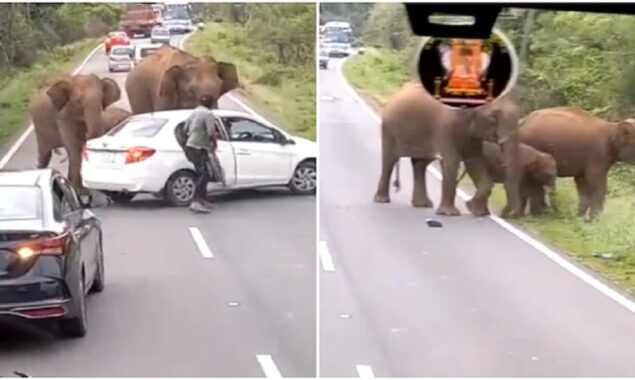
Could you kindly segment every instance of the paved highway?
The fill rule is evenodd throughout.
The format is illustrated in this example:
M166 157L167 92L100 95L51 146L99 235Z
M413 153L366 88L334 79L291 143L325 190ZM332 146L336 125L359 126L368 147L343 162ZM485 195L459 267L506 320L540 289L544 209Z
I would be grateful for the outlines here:
M393 195L391 204L374 204L372 199L380 173L380 138L379 119L354 94L341 75L338 61L331 61L329 70L320 70L319 84L320 195L319 199L320 231L320 373L322 377L475 376L635 376L635 304L599 281L592 275L498 218L476 218L472 216L437 218L433 209L415 209L410 206L411 166L406 160L402 166L402 191ZM429 172L429 193L437 206L440 198L440 180ZM440 219L444 228L429 228L425 222L426 218Z
M55 340L47 333L24 326L0 326L0 375L16 370L40 377L188 376L215 377L259 377L266 376L303 377L315 376L316 317L315 198L290 196L288 192L271 190L235 193L218 198L218 204L211 215L195 215L184 208L168 208L152 198L141 198L126 206L116 205L95 210L104 223L107 286L104 293L88 298L89 333L85 338L74 340ZM101 48L86 62L81 72L114 77L122 88L121 106L129 108L124 88L125 73L108 74L106 56ZM9 162L6 168L32 168L36 162L36 138L31 134ZM212 251L213 258L204 257L192 236L202 234L204 244ZM220 107L241 110L242 106L226 96L220 100ZM55 155L53 166L66 173L66 165ZM181 37L174 37L172 44L178 46Z

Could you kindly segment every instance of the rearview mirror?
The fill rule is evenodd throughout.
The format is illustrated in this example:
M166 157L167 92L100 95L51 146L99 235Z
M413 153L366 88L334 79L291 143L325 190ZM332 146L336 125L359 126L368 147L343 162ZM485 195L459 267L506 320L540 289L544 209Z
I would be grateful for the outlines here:
M288 139L283 137L282 144L283 145L295 145L295 141L292 139Z

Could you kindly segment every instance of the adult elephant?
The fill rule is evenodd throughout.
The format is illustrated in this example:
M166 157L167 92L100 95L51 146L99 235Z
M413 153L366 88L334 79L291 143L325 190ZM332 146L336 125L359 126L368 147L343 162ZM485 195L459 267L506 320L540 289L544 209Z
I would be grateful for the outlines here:
M44 168L49 165L53 150L62 146L66 148L69 163L68 176L73 186L78 190L83 190L80 171L81 165L81 151L86 141L103 135L107 129L107 125L117 118L110 115L105 118L106 113L104 109L120 99L121 92L116 82L108 78L101 79L95 75L78 75L61 77L47 83L34 94L29 105L29 111L34 127L38 149L38 168ZM110 111L119 116L120 111Z
M142 59L136 67L128 74L125 86L128 96L132 112L136 114L162 110L195 108L200 98L205 96L211 97L217 101L224 94L238 87L239 82L236 68L232 63L218 62L212 57L208 56L196 57L189 53L172 46L164 45L153 54Z
M551 155L556 159L558 177L574 177L579 197L579 215L590 221L602 212L606 194L608 172L612 165L619 161L635 164L635 119L628 119L618 122L611 122L596 117L580 108L574 107L557 107L534 111L520 122L519 137L522 142Z
M433 207L432 203L428 196L426 186L426 167L440 155L443 175L442 186L442 199L436 213L442 215L460 215L455 205L455 198L459 165L462 160L477 189L473 198L466 203L471 213L477 216L489 215L487 203L493 184L492 180L488 174L482 146L483 140L502 144L505 163L505 187L507 195L507 204L503 212L503 216L515 217L521 215L521 206L519 190L520 174L519 166L517 129L518 121L518 107L509 95L477 109L451 109L438 102L426 92L421 84L414 82L408 82L395 94L384 110L382 120L382 171L374 201L380 203L389 203L389 183L393 168L401 157L411 157L414 175L414 186L411 204L415 207Z

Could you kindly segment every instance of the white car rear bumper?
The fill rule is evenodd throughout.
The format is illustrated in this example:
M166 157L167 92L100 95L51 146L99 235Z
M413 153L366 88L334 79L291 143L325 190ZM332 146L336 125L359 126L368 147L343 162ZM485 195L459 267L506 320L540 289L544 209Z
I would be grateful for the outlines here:
M128 164L123 167L112 168L100 167L96 167L84 161L82 164L82 177L84 186L89 189L105 191L128 192L132 192L136 193L141 192L156 193L162 190L168 178L149 174L157 172L148 169L147 165L143 163Z

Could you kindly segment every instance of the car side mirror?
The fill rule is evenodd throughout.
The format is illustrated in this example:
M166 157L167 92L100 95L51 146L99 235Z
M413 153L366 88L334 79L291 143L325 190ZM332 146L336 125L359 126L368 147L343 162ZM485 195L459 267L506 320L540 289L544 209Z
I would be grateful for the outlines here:
M294 140L292 139L286 139L286 137L283 143L283 145L294 145L296 144Z

